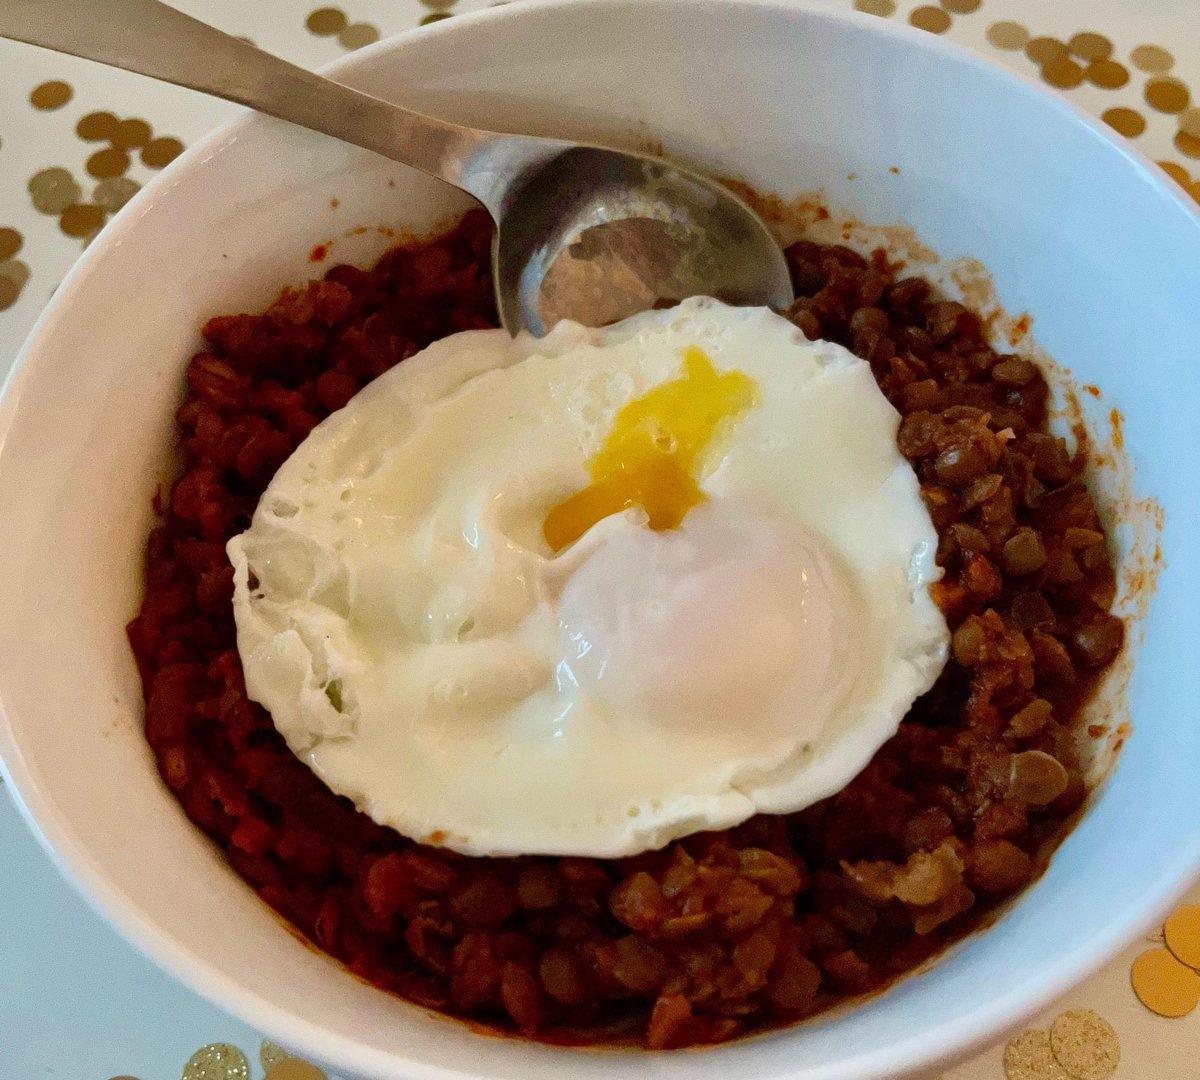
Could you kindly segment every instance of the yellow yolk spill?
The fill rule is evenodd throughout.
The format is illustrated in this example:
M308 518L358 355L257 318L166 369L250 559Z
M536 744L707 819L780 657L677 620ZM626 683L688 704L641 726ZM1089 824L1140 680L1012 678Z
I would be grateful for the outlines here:
M705 453L715 437L723 433L756 401L757 383L746 374L736 371L719 373L703 350L693 345L684 351L684 372L682 377L660 384L622 407L605 442L588 464L593 482L552 509L545 520L544 536L555 552L575 541L600 520L636 505L647 511L649 528L660 530L678 528L689 510L706 499L697 482Z

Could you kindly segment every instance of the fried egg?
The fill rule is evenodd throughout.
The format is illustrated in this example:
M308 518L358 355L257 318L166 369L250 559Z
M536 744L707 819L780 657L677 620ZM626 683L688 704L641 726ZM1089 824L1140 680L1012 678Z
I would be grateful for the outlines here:
M238 639L248 694L267 709L291 749L327 784L377 821L417 840L474 855L560 854L617 857L652 849L695 831L729 827L757 813L794 812L839 790L862 769L946 663L948 630L930 595L937 539L912 469L895 448L898 415L879 391L868 365L837 344L809 340L787 320L765 309L734 308L701 297L600 330L563 322L542 339L477 330L442 339L379 378L311 432L268 485L247 531L229 541Z

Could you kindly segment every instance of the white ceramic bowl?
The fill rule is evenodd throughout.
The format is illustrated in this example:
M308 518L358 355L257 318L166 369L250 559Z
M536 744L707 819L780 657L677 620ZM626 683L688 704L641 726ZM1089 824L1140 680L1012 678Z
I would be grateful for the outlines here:
M122 628L136 608L151 492L165 474L182 374L205 315L266 305L282 282L305 279L311 246L360 224L425 229L463 208L463 198L408 170L269 120L247 116L186 154L107 228L58 292L27 346L0 413L0 634L1 750L10 784L45 844L69 876L132 941L193 988L299 1052L367 1077L581 1079L618 1077L865 1080L943 1063L1015 1023L1102 963L1170 902L1200 866L1196 787L1200 771L1200 694L1196 475L1200 269L1200 219L1175 188L1106 131L1060 100L934 38L877 20L806 13L791 6L694 0L601 0L514 5L452 20L354 54L335 69L349 83L447 115L507 128L662 142L668 152L782 194L814 190L868 222L905 222L942 255L981 258L1009 309L1033 312L1041 345L1121 407L1138 489L1166 507L1163 576L1128 697L1137 729L1112 777L1042 879L1001 921L881 997L797 1028L715 1049L658 1055L579 1052L484 1036L368 987L293 937L233 873L160 784L141 730L141 694ZM369 259L389 243L375 232L337 242L334 258Z

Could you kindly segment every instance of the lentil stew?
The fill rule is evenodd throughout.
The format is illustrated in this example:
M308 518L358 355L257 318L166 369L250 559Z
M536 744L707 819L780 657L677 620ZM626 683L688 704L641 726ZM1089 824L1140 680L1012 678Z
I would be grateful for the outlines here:
M374 378L439 337L496 324L489 273L490 223L476 212L443 237L393 249L370 271L339 265L305 288L287 289L265 314L214 317L204 328L206 347L187 367L188 394L177 416L186 460L147 545L145 602L127 629L146 691L145 733L169 790L259 895L314 942L370 982L413 1001L526 1036L571 1043L630 1042L657 1049L717 1041L791 1022L888 984L971 930L1038 873L1087 794L1076 749L1081 709L1098 675L1122 647L1124 626L1108 612L1116 589L1105 536L1076 458L1047 429L1047 385L1035 363L989 348L979 318L917 278L900 279L885 257L800 241L786 251L799 298L786 315L810 337L840 341L869 362L882 390L902 415L898 444L915 469L939 538L944 578L933 590L953 632L952 656L942 676L862 773L838 794L795 815L757 817L730 831L698 834L633 858L468 858L412 842L358 813L289 752L264 709L247 699L236 643L225 542L245 528L270 477L316 424Z

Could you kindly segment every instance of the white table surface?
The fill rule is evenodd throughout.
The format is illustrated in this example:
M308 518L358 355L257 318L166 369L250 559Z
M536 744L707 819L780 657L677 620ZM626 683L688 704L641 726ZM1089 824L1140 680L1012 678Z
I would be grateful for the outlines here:
M0 1080L177 1080L258 1080L271 1070L260 1065L261 1035L188 992L134 951L65 884L0 784ZM18 295L0 279L0 376L6 373L41 308L82 248L82 240L63 234L58 216L39 212L33 204L28 181L45 168L64 167L80 182L87 200L95 184L84 164L99 145L81 142L73 130L80 117L97 109L148 120L157 136L172 136L188 144L237 111L230 106L172 87L0 40L0 277L21 285ZM1156 161L1166 162L1200 199L1200 140L1176 139L1181 127L1200 136L1200 110L1173 115L1157 110L1145 99L1147 81L1162 75L1138 70L1135 59L1165 64L1163 55L1134 50L1152 44L1171 53L1170 75L1200 92L1200 4L1193 0L941 0L950 25L940 32L1029 74L1039 70L1021 49L998 49L996 23L1017 23L1031 35L1066 41L1082 30L1105 36L1130 77L1124 86L1108 89L1085 83L1064 92L1098 115L1116 107L1136 111L1146 123L1135 144ZM1158 937L1153 932L1030 1026L1045 1029L1065 1010L1088 1009L1110 1021L1120 1041L1121 1063L1111 1075L1118 1080L1195 1080L1200 1077L1200 1010L1178 1021L1154 1016L1138 1002L1129 985L1130 963ZM314 67L347 51L336 35L317 35L305 25L318 0L178 0L178 6L295 61ZM434 14L461 12L485 5L475 0L337 0L354 41L403 30ZM1005 1080L1002 1043L944 1075L942 1080ZM857 0L857 6L939 27L947 21L926 3L903 0ZM195 1052L210 1043L229 1044L244 1051L250 1070L186 1067ZM54 110L33 108L29 93L49 79L69 84L71 99ZM142 184L155 172L136 161L126 174ZM6 228L20 233L20 251L4 254ZM847 9L856 0L818 0L825 7ZM1025 1080L1054 1080L1049 1071ZM1200 903L1200 887L1188 899Z

